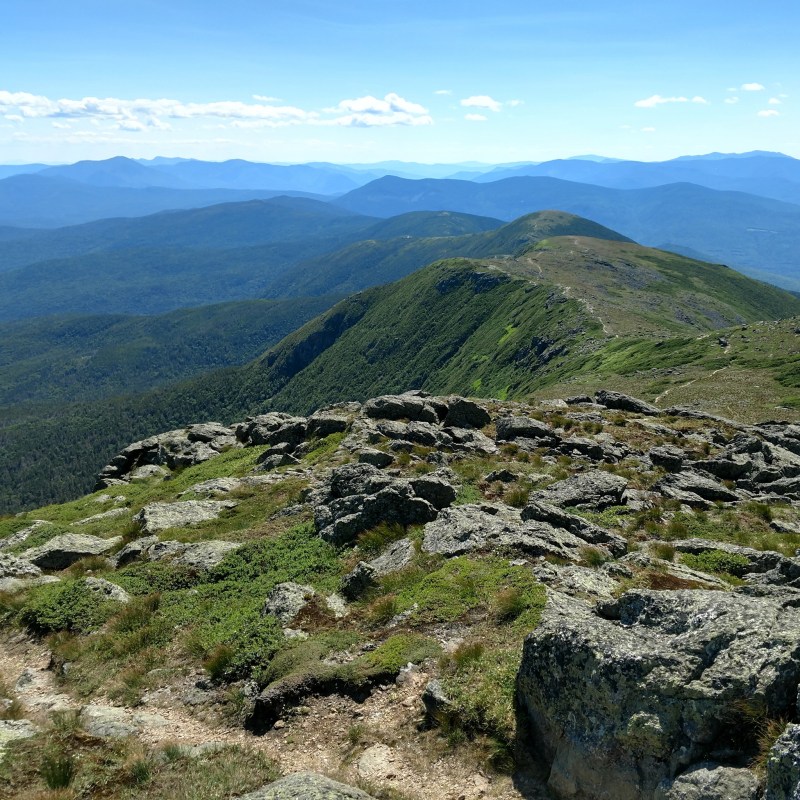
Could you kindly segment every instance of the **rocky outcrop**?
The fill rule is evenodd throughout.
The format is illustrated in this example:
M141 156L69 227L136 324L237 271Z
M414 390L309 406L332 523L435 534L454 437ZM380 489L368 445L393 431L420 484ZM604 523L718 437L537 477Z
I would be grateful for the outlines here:
M647 402L616 391L604 390L598 390L595 394L595 402L599 405L604 406L607 408L653 416L658 415L662 413L661 409Z
M144 534L153 534L172 528L180 528L194 525L217 518L223 511L236 508L237 502L229 500L218 501L210 500L188 500L175 503L154 503L146 506L133 518Z
M310 499L314 507L315 524L320 536L328 541L338 544L350 542L360 533L384 522L392 522L404 525L419 524L435 519L438 513L438 506L416 493L414 486L415 482L422 493L439 504L455 497L455 491L442 479L432 476L410 480L394 478L367 464L352 464L334 469L325 487L314 493Z
M238 445L233 429L214 422L191 425L186 428L174 430L133 443L124 449L102 469L97 479L95 490L105 488L116 483L129 481L136 469L146 466L167 467L171 469L188 466L206 461L224 450Z
M375 800L375 798L360 790L335 781L316 773L302 772L290 775L259 789L245 795L241 795L235 800Z
M795 800L800 792L800 725L789 724L770 750L766 767L766 784L764 796L764 800Z
M601 603L596 614L581 602L551 594L540 627L526 638L517 684L519 702L551 767L549 785L558 797L634 800L689 796L677 793L688 778L675 789L675 779L710 760L724 767L745 767L756 743L757 727L745 717L733 721L731 709L759 706L775 717L794 713L800 670L800 593L793 590L766 589L730 592L630 590L617 601ZM738 800L738 796L707 794L702 797Z
M524 523L513 511L485 505L463 505L447 509L441 513L437 520L426 525L422 547L422 551L452 557L474 552L491 552L537 556L550 556L571 561L581 561L587 542L566 530L557 528L546 523L531 521ZM597 548L610 558L610 553L601 545Z
M85 535L75 534L63 534L55 537L39 547L24 551L22 558L42 569L53 570L62 570L85 557L103 555L114 549L122 539L118 536L108 539Z
M355 568L343 578L341 591L346 598L352 600L363 594L366 590L375 585L380 578L398 571L409 565L414 557L415 549L411 540L404 538L392 544L378 557L368 562L359 561Z
M611 473L598 470L592 470L577 474L536 492L531 496L534 500L557 507L575 507L594 510L602 510L610 506L623 504L623 496L628 484L625 478Z

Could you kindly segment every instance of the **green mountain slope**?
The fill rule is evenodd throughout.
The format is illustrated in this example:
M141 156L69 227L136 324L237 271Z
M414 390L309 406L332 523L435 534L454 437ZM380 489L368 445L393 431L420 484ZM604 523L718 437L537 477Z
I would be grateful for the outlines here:
M353 211L388 216L421 209L440 209L512 219L535 209L556 208L594 220L645 244L657 247L672 246L688 248L710 260L736 267L755 277L789 288L800 288L800 237L800 206L740 192L720 191L688 183L676 183L643 189L616 189L546 177L514 177L482 184L456 180L409 180L385 176L336 200L336 204Z
M753 419L778 416L800 417L797 370L800 348L795 322L784 323L778 344L770 344L769 326L752 326L757 320L800 314L800 300L788 293L753 281L723 267L697 262L628 243L568 236L550 239L523 250L517 258L454 259L437 262L391 285L366 290L346 299L290 335L250 364L212 373L147 393L32 412L7 410L0 433L0 484L3 506L9 510L74 495L91 486L93 475L118 449L134 439L189 423L212 419L227 421L270 409L304 412L325 403L414 388L485 396L522 397L596 384L622 387L654 399L666 388L704 377L726 365L759 386L758 403L744 403L748 380L742 377L738 418ZM700 404L719 411L727 401L723 371ZM732 337L744 324L758 331L728 354L716 336Z
M628 242L627 237L593 222L562 211L539 211L522 217L512 222L484 232L456 236L422 235L437 223L447 231L451 215L427 213L401 215L364 231L367 236L406 229L410 234L387 240L368 238L336 251L302 261L277 275L268 286L264 296L296 296L324 293L346 294L372 286L395 281L436 260L459 256L477 258L500 254L512 255L538 241L547 237L573 235Z
M317 297L285 300L255 300L186 309L159 316L125 316L51 317L0 324L0 408L19 403L63 403L138 392L218 367L245 363L298 327L327 309L338 298Z

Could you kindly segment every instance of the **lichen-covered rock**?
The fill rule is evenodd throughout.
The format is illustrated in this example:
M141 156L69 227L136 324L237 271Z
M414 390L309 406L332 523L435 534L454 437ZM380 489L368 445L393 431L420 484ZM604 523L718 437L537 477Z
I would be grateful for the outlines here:
M128 603L131 599L130 595L121 587L103 578L88 577L83 580L87 588L102 599L123 603Z
M432 403L426 398L410 394L388 395L377 397L367 401L362 408L367 417L384 420L406 420L437 424L440 422L440 417Z
M237 502L229 500L218 501L210 500L187 500L175 503L153 503L146 506L134 516L134 520L145 534L153 534L171 528L177 528L186 527L217 518L222 512L236 507Z
M350 542L360 533L386 521L407 525L424 523L436 518L438 511L432 503L416 494L410 481L389 476L369 464L351 464L336 468L332 472L326 486L312 495L311 502L314 507L315 526L323 539L338 544ZM429 481L426 487L440 499L448 485L438 480L434 483Z
M790 724L776 741L769 753L766 769L766 784L764 796L764 800L796 800L800 795L800 725Z
M0 579L7 578L31 578L41 576L41 569L30 561L8 554L0 552Z
M534 439L543 446L556 445L559 440L558 435L546 424L530 417L518 416L499 417L496 421L497 440L502 441L513 441L518 438Z
M708 506L709 502L722 501L730 502L740 500L740 495L714 479L686 470L665 476L654 485L653 489L668 498L677 500L690 506L704 508Z
M379 578L403 569L411 563L415 553L413 542L404 538L392 544L376 558L368 562L360 561L356 566L342 581L342 592L347 599L355 599L376 583Z
M472 552L491 552L518 553L536 556L553 556L571 561L580 561L587 544L584 540L567 531L539 522L524 522L510 510L501 511L495 507L468 504L445 509L435 521L428 523L425 528L422 551L452 557ZM610 558L610 552L601 546L597 548Z
M518 679L518 699L551 766L549 784L557 796L625 800L654 800L660 785L706 760L708 752L731 753L727 738L731 723L731 709L748 702L776 716L793 713L800 679L800 594L791 589L770 589L726 591L630 591L618 600L601 604L595 614L583 603L550 593L540 626L526 638ZM738 737L756 739L757 730L739 726Z
M275 586L270 593L264 605L263 614L273 614L283 625L288 625L307 604L309 600L315 596L316 592L313 587L292 582L284 582Z
M661 409L647 402L616 391L604 390L598 390L595 394L595 402L600 405L613 409L621 410L653 416L661 414Z
M62 570L79 560L86 557L106 554L116 546L121 540L119 536L108 539L85 535L69 533L57 536L40 546L23 552L20 557L43 569L54 570Z
M374 448L363 448L358 455L358 462L379 468L383 468L388 466L395 460L393 455Z
M588 543L605 546L614 556L622 556L627 550L627 542L625 538L599 527L576 515L571 514L556 506L550 505L534 498L521 510L521 520L526 521L533 521L542 522L568 531Z
M627 480L621 476L599 470L589 470L559 481L546 488L533 493L532 499L556 507L576 507L595 510L601 510L610 506L623 504L623 496L628 484Z
M712 762L704 762L689 769L673 780L664 781L655 791L655 800L759 800L759 781L757 776L751 769L722 766Z
M239 796L234 800L376 800L373 796L353 787L343 784L316 773L303 772L293 774L252 792Z
M491 420L489 412L477 403L458 396L452 396L445 399L447 406L447 414L444 420L444 425L448 427L463 428L481 428L489 424Z
M686 456L684 452L681 448L671 445L662 445L650 449L648 455L654 466L660 467L670 472L679 472L683 465Z

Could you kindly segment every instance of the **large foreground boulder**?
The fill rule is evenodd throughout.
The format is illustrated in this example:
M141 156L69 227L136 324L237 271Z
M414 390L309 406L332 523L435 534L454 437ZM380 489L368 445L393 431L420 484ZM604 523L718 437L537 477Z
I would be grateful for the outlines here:
M338 782L316 773L308 772L303 772L290 775L252 792L240 796L235 800L376 800L372 796L358 789Z
M772 718L794 715L800 674L800 592L791 589L763 588L731 592L632 590L617 600L599 605L597 613L581 602L551 593L540 626L526 638L518 679L518 701L528 717L541 750L551 766L549 786L559 798L633 800L696 796L711 800L751 800L746 787L741 794L663 794L678 777L706 762L732 768L746 767L754 755L760 726L744 709L761 709ZM729 774L721 785L732 786Z

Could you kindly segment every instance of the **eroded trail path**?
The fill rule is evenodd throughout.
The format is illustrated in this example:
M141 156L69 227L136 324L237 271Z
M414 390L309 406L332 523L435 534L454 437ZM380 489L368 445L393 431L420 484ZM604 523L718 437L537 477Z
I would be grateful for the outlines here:
M467 748L453 751L435 731L421 733L418 729L423 710L419 698L430 676L423 671L411 671L402 682L378 688L363 704L340 696L313 698L261 737L248 733L240 725L220 719L211 691L206 703L187 704L186 700L201 675L189 676L178 685L166 686L145 696L145 704L130 710L97 698L89 706L124 713L124 719L137 725L134 735L143 743L156 747L170 743L187 747L232 745L260 751L274 759L284 774L304 770L318 771L352 783L360 781L401 792L402 796L419 800L435 797L445 800L477 800L481 798L512 800L547 798L537 775L525 778L494 775L475 768L474 754ZM0 679L24 705L26 718L44 727L52 713L59 711L80 712L85 704L63 692L50 668L51 653L44 645L18 634L0 639Z

